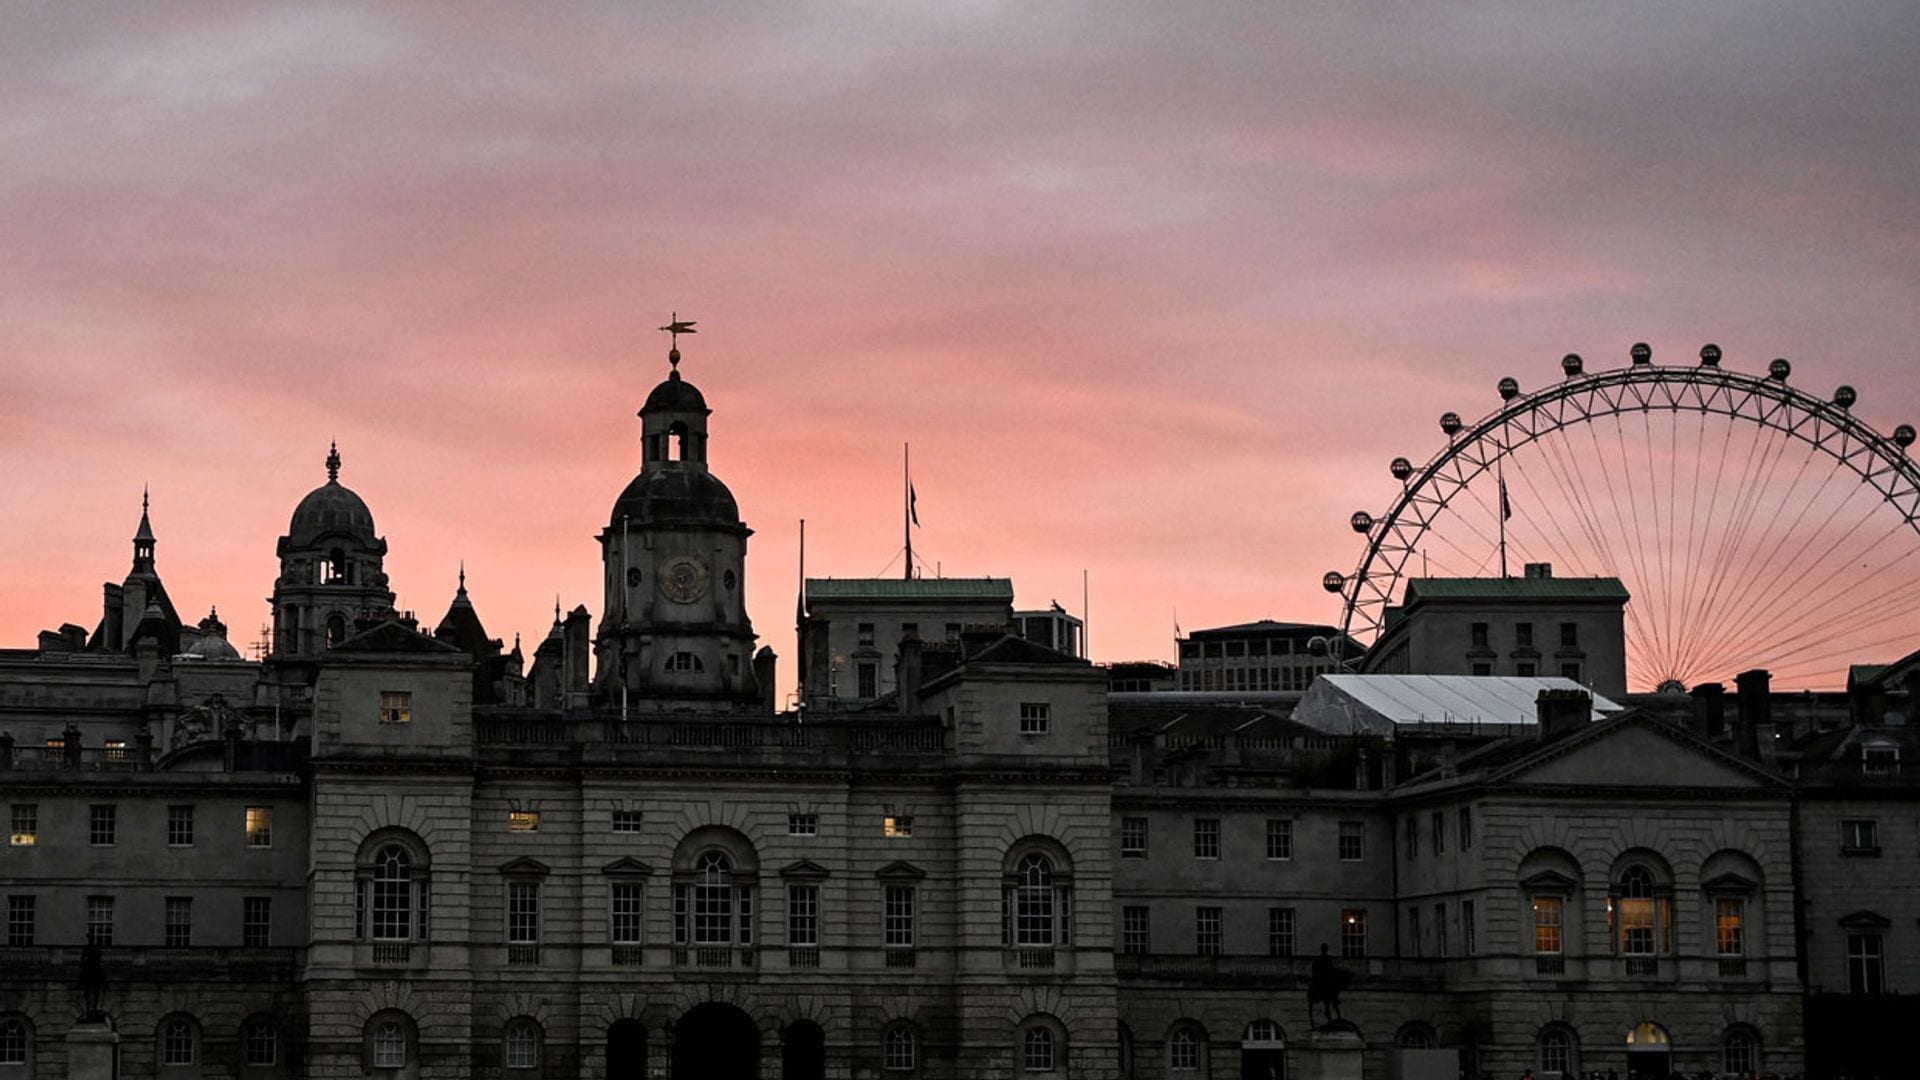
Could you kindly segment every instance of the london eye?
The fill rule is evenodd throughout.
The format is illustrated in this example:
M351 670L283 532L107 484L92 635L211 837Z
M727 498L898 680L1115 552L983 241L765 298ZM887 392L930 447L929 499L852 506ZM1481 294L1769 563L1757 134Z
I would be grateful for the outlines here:
M1909 455L1916 431L1904 422L1884 436L1854 413L1860 395L1846 384L1821 397L1790 385L1792 364L1775 358L1760 375L1724 367L1718 346L1705 345L1694 364L1656 365L1648 345L1636 344L1625 367L1590 372L1580 355L1565 356L1556 382L1528 393L1514 377L1498 381L1499 407L1475 422L1448 411L1438 421L1446 443L1422 464L1400 456L1389 465L1399 490L1384 513L1355 512L1350 524L1366 545L1352 573L1328 572L1322 584L1342 599L1341 640L1369 644L1379 636L1410 577L1490 577L1526 563L1552 563L1559 574L1620 578L1632 594L1624 615L1630 687L1638 691L1722 679L1749 668L1768 667L1782 686L1833 686L1849 663L1905 654L1920 640L1920 471Z

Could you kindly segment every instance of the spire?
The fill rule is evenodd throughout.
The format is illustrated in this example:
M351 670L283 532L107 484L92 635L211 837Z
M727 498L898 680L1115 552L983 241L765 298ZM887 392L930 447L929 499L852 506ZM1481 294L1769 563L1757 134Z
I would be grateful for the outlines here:
M149 511L150 502L148 489L143 484L142 512L133 542L133 570L137 573L152 573L154 566L155 537L150 524Z
M134 541L138 543L143 541L151 544L155 539L150 525L149 514L150 501L148 488L143 484L142 511L139 524Z
M329 482L336 482L341 464L341 459L338 453L337 441L330 443L330 452L326 460Z
M463 558L459 564L457 597L466 597L464 562Z

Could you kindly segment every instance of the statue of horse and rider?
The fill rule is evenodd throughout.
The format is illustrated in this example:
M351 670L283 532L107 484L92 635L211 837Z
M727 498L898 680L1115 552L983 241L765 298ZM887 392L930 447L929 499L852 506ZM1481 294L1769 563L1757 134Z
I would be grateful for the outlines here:
M1340 995L1353 981L1353 973L1335 965L1329 955L1328 947L1323 943L1319 955L1312 963L1308 985L1309 1020L1312 1030L1327 1032L1339 1030L1353 1030L1353 1025L1341 1016ZM1316 1022L1315 1006L1324 1007L1325 1023Z

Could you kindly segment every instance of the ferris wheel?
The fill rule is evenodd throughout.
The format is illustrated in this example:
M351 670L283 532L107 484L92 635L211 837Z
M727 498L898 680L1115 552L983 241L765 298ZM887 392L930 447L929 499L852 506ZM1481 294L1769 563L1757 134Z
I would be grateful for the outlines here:
M1383 629L1405 579L1417 576L1484 577L1507 573L1506 563L1552 562L1560 574L1620 578L1632 593L1625 614L1630 684L1636 691L1726 678L1743 669L1766 666L1786 686L1836 685L1847 664L1902 655L1920 646L1920 470L1908 455L1916 429L1903 423L1884 437L1851 412L1859 395L1845 384L1824 400L1789 386L1790 362L1775 358L1762 376L1725 369L1717 345L1702 347L1697 365L1655 365L1648 345L1635 344L1628 367L1589 373L1578 354L1563 358L1560 382L1527 394L1513 377L1499 380L1500 407L1472 424L1450 411L1439 419L1447 443L1421 466L1398 456L1389 469L1402 488L1384 515L1356 511L1350 524L1367 542L1353 573L1327 572L1322 585L1343 600L1340 642L1372 643Z

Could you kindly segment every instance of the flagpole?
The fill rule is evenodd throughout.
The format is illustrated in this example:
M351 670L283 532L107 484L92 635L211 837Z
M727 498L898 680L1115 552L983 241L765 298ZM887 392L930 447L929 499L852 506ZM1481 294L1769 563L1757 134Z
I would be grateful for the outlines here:
M908 581L913 578L913 561L911 539L912 498L910 472L910 444L903 443L903 532L905 539L905 559L904 576Z
M1509 576L1507 550L1506 523L1510 513L1506 486L1504 482L1504 467L1502 458L1498 466L1498 480L1500 504L1499 511L1499 546L1501 570L1501 578L1505 581Z

